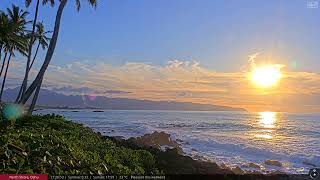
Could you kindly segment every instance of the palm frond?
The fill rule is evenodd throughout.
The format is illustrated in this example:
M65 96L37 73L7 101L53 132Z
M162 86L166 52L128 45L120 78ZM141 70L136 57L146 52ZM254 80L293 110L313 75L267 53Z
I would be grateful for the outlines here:
M25 0L25 6L28 7L29 7L32 1L33 0Z
M97 0L87 0L90 5L95 8L97 7ZM78 11L80 10L81 6L81 0L76 0L76 7Z
M80 0L76 0L76 5L77 11L79 11L81 7L81 5Z
M97 0L88 0L89 4L95 8L97 7Z
M43 5L47 5L45 4L50 3L51 6L53 7L55 4L55 0L43 0L42 3Z

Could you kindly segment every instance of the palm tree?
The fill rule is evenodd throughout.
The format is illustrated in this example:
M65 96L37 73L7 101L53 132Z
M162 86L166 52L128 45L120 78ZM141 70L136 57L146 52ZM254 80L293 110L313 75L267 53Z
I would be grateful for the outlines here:
M35 40L39 42L38 43L35 53L35 54L30 65L29 70L31 69L37 56L40 46L41 44L41 47L44 51L48 46L49 45L48 42L49 42L51 38L47 37L47 34L53 32L51 31L45 31L45 28L42 22L38 22L36 26Z
M27 86L29 72L31 60L33 44L35 38L35 34L36 24L38 16L40 0L36 0L36 5L35 14L34 18L33 23L31 34L28 49L27 62L26 67L24 79L22 83L20 91L23 91L22 92L22 94L24 94L26 90ZM55 2L54 0L42 0L42 4L44 5L48 3L50 3L51 6L54 6ZM33 0L27 0L25 1L26 7L29 7L32 1ZM20 92L19 92L16 102L20 97Z
M10 28L8 15L1 11L0 14L0 59L1 61L2 50L5 54L5 56L4 56L0 72L0 77L3 71L3 67L4 68L8 52L9 51L5 51L4 47L7 41L9 36L8 35L10 31Z
M7 23L5 22L8 22L8 18L4 12L0 11L0 61L1 59L3 44L3 42L6 36L5 37L5 33L4 33L7 26L6 25Z
M24 55L26 55L26 51L27 49L26 45L28 41L28 38L26 34L26 25L31 22L26 20L26 16L30 13L19 8L18 6L12 5L12 9L7 8L8 15L9 19L9 31L8 38L10 43L11 41L11 46L20 53Z
M47 37L47 34L52 32L50 31L45 31L45 30L44 26L42 22L38 22L36 25L36 31L34 37L35 35L35 38L33 44L37 41L38 41L38 45L37 46L36 51L33 58L31 63L28 69L28 75L33 65L38 53L40 46L41 46L44 51L48 46L48 40L49 42L51 38ZM16 102L18 101L21 96L22 92L22 86L19 91L18 95L15 101Z
M9 67L10 63L11 57L15 55L13 51L17 51L25 55L26 55L26 50L27 38L25 34L25 27L27 24L26 17L28 14L28 12L21 10L18 6L12 5L12 9L7 8L8 17L9 21L8 20L7 27L8 31L6 33L7 38L3 42L3 47L6 54L10 53L7 62L5 73L4 75L0 93L0 102L1 100L6 80ZM4 64L3 63L2 70L4 66ZM4 61L5 63L5 58Z
M29 87L22 96L19 102L20 103L25 104L35 90L39 91L35 93L35 99L37 99L42 83L44 75L52 58L54 52L58 37L59 33L61 19L64 8L67 2L67 0L60 0L60 3L57 11L52 39L51 38L50 42L46 55L44 62L40 69L40 70L35 79ZM94 0L88 0L89 4L93 6L94 7L96 7L98 1ZM81 5L80 0L75 0L76 4L77 10L80 10ZM32 104L31 105L29 111L31 114L36 103Z

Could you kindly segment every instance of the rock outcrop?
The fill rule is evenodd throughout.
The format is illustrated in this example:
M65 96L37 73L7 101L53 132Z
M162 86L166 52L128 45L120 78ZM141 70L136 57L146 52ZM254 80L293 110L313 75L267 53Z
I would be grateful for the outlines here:
M164 132L158 132L156 131L151 134L146 134L140 137L134 138L129 138L128 141L130 141L134 143L139 146L144 147L151 147L159 149L161 149L162 146L168 147L169 149L176 148L181 155L183 152L180 146L180 144L175 141L171 139L170 134L168 134Z

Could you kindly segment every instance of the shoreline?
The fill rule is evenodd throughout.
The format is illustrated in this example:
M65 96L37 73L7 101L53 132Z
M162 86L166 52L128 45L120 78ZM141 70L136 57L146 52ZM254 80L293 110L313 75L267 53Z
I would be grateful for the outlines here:
M104 136L100 133L95 131L91 128L83 126L83 124L77 123L67 120L61 116L52 114L53 115L43 115L27 116L11 123L7 124L6 128L0 129L0 134L7 136L8 142L0 145L0 158L3 158L5 167L0 168L0 173L45 173L50 175L73 174L114 174L119 175L123 174L128 175L164 175L169 177L186 179L198 176L209 179L215 176L220 177L248 179L276 179L280 178L293 179L305 179L305 175L300 176L280 173L262 174L256 171L244 171L239 168L231 169L227 167L221 167L217 163L207 161L197 160L183 153L179 147L178 143L171 140L170 135L163 132L156 132L135 138L123 139L119 137ZM17 158L21 164L18 166L13 166ZM6 154L6 149L11 151L10 155ZM163 148L161 147L173 146L174 148Z
M128 120L125 115L119 121L121 122L116 121L117 117L113 115L107 116L106 120L110 121L110 125L105 124L104 120L99 119L91 121L78 120L77 117L81 115L86 119L107 115L101 114L88 113L86 111L78 115L71 113L60 112L73 121L83 124L88 127L93 128L95 132L99 132L103 135L110 136L119 136L115 138L126 139L132 137L139 137L148 133L151 134L155 131L163 131L171 135L171 138L180 144L185 154L196 160L208 161L212 161L223 167L235 168L247 171L256 171L262 174L269 174L277 171L289 174L308 174L308 169L315 167L318 160L316 155L309 156L301 154L286 154L287 150L273 151L273 147L267 148L269 147L263 148L252 146L247 147L237 143L220 141L219 131L213 131L213 135L208 138L194 134L196 136L188 135L189 131L180 130L180 123L182 127L189 127L182 122L175 124L170 122L170 120L166 121L159 125L160 126L168 127L173 129L154 128L155 122L154 120L150 125L148 121L140 121L140 119L144 117L137 116L131 117L129 112L116 112L115 115L120 114L120 115L128 113ZM147 112L139 112L139 115L150 114ZM121 124L116 124L124 121L125 125L123 129ZM158 114L151 117L159 118ZM99 124L97 127L93 121ZM48 113L52 111L44 111ZM175 129L178 131L171 131ZM175 118L170 116L167 117Z
M154 131L153 133L144 135L139 137L132 137L128 139L124 139L124 137L118 136L103 136L104 138L112 141L118 145L134 149L141 149L146 150L150 152L157 157L159 161L164 161L164 164L159 166L166 168L170 174L182 173L180 174L191 174L195 173L200 174L221 174L242 175L246 175L250 174L257 175L289 175L285 173L280 171L275 171L264 173L257 170L246 170L238 166L233 168L228 167L225 165L219 165L215 162L202 159L200 157L198 160L182 151L181 144L176 141L171 139L169 134L164 132L160 132ZM251 163L247 166L254 168L258 165ZM171 165L174 167L164 167L164 165ZM174 170L171 173L171 169ZM181 169L174 169L177 168Z

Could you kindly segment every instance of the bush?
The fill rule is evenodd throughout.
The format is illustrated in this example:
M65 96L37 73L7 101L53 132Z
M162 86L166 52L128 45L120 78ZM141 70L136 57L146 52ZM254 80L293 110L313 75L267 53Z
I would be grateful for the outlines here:
M135 150L120 146L109 140L104 138L99 134L94 132L89 128L83 127L82 125L65 120L62 116L52 115L38 115L34 116L28 116L17 120L15 124L0 129L0 173L37 173L60 174L153 174L159 174L160 171L156 168L156 162L154 156L149 152L145 150Z

